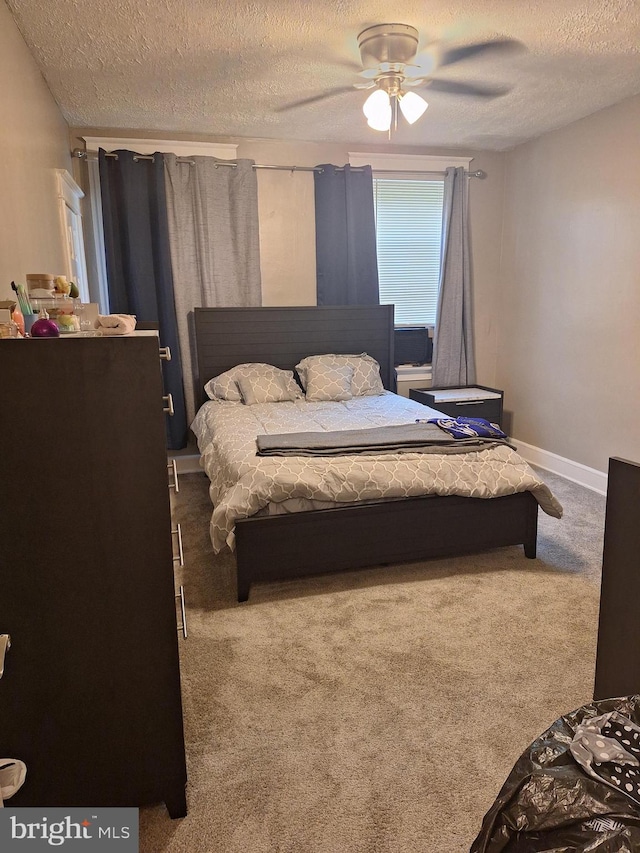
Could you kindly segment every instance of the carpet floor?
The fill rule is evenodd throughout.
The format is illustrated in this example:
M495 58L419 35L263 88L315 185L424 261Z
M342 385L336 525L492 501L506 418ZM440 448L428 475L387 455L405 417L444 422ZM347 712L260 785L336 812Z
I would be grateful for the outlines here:
M185 731L189 780L187 790L189 815L173 822L162 805L140 810L140 853L457 853L468 851L486 812L522 750L558 716L591 700L593 688L605 498L545 471L544 478L566 509L562 521L540 514L537 560L526 560L521 547L508 547L473 555L362 570L252 587L249 603L235 602L231 554L213 556L207 531L211 508L204 474L181 476L175 516L182 523L186 563L182 576L186 595L189 638L180 642Z

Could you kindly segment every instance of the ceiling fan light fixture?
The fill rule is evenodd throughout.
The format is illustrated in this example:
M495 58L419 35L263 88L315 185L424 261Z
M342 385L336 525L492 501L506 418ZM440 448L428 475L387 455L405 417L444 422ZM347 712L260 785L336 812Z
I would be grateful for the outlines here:
M399 104L402 114L409 124L413 124L423 115L429 105L421 96L414 92L406 92L401 95L399 99Z
M381 131L388 131L391 125L392 113L390 98L388 93L384 90L380 89L376 89L367 99L363 106L363 112L367 119L368 125L373 129Z

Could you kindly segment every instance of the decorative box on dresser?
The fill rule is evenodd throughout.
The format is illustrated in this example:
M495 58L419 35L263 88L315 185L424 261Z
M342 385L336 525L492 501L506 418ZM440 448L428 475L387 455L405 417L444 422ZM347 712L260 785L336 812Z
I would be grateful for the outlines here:
M23 760L27 766L26 782L6 806L134 806L164 801L172 818L186 815L186 772L181 701L174 565L164 411L168 407L162 386L157 335L143 332L119 338L72 336L67 339L4 340L0 344L2 471L0 478L0 634L11 635L0 686L0 754Z

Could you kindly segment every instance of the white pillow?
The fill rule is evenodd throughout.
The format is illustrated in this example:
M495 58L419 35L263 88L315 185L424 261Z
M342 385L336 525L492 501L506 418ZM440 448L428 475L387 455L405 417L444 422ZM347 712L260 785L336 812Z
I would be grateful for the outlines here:
M305 357L296 367L302 386L306 391L307 383L307 373L310 366L314 365L330 369L337 366L351 365L354 369L351 385L351 392L353 396L369 396L378 395L384 393L384 387L380 375L380 368L378 362L366 353L358 355L346 355L330 354Z
M282 378L293 399L302 397L303 393L295 379L292 371L282 370L272 365L261 363L242 363L211 379L205 384L204 389L208 397L213 400L222 400L239 402L243 400L237 381L238 376L247 377L255 380L261 378L268 382L278 375Z

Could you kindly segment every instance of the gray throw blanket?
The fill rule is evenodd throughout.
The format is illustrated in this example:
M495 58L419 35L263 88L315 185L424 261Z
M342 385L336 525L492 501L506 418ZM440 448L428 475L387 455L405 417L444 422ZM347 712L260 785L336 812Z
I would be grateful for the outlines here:
M257 436L258 456L333 456L359 454L372 455L402 453L461 453L482 450L509 442L491 437L453 438L434 424L418 423L350 430L288 433Z

